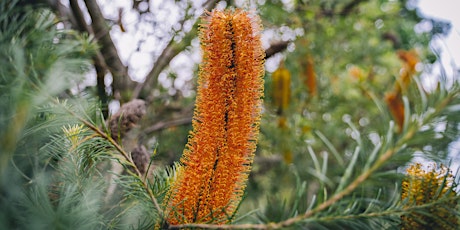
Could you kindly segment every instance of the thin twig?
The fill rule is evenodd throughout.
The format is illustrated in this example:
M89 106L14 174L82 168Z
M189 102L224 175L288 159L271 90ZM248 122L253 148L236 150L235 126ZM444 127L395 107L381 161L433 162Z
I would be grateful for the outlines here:
M281 52L287 49L288 46L291 41L279 41L281 42L277 42L270 45L270 47L265 50L265 58L267 59L271 57L277 53Z
M145 134L148 135L154 132L156 132L167 128L176 126L183 125L191 124L192 120L192 117L190 116L186 117L184 117L171 120L163 121L158 122L153 125L149 127L144 130Z

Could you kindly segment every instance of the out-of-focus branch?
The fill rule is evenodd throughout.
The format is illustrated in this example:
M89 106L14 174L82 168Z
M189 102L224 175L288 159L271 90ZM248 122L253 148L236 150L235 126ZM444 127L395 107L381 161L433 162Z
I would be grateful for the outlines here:
M144 82L137 85L133 92L132 97L135 98L144 97L148 102L149 100L148 93L144 93L150 91L149 89L153 88L157 85L158 77L161 72L165 67L169 65L170 61L187 47L190 45L192 38L196 37L197 31L195 28L197 27L196 21L193 29L185 35L183 39L179 42L174 41L174 35L168 44L156 61L153 66L151 70L147 75ZM214 8L218 1L216 0L210 0L203 4L205 11L209 11Z
M357 6L362 2L367 1L365 0L353 0L343 7L340 13L341 16L345 16L351 13L353 9Z
M192 117L190 116L186 117L184 117L166 121L161 121L149 127L144 130L145 134L148 135L154 132L160 131L165 129L171 127L177 126L190 124L192 121Z
M104 78L107 71L107 67L105 63L104 58L98 49L95 56L93 56L93 60L96 71L97 77L97 92L100 100L103 106L103 113L104 117L108 117L108 97L105 90L105 83ZM94 34L92 27L87 24L84 18L84 16L79 5L78 0L71 0L69 1L73 16L74 16L76 25L80 31L85 32L89 34Z
M190 41L178 43L173 40L171 40L154 64L153 67L146 77L145 81L143 83L139 83L135 88L133 92L133 98L140 98L143 89L147 89L146 92L149 89L154 88L157 84L158 77L162 70L167 66L168 66L171 60L182 51L189 45L190 45ZM192 30L186 37L188 37L196 34L196 31ZM183 40L187 39L184 36Z
M265 58L267 59L274 55L275 54L283 51L288 48L287 47L290 42L291 41L283 41L279 42L276 43L272 44L271 45L271 46L265 50Z
M84 0L89 14L92 20L92 27L95 33L94 34L99 43L101 47L101 53L110 72L112 73L113 81L112 85L115 97L123 102L131 99L126 95L124 94L133 84L127 73L127 68L123 64L119 56L116 48L111 38L109 29L106 23L99 6L96 1L90 0Z

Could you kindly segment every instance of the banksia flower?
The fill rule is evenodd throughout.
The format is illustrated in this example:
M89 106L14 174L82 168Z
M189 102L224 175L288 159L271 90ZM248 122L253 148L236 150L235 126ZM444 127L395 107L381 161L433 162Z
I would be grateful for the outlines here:
M402 98L402 95L409 85L411 81L411 78L415 72L415 67L418 62L418 59L414 51L409 51L401 50L397 52L399 57L405 64L401 71L401 75L395 83L393 91L386 94L385 96L385 100L389 108L391 113L395 120L397 124L399 129L398 131L402 131L402 128L404 124L404 106Z
M409 72L414 73L416 70L416 66L419 61L419 60L415 51L399 50L397 53L398 57L405 63L405 67Z
M166 220L169 224L198 223L209 223L222 224L230 221L244 192L245 186L252 163L257 140L262 102L261 98L263 93L263 51L259 35L260 27L259 19L242 10L228 11L213 10L209 15L200 29L201 46L203 53L203 61L200 66L195 112L192 123L193 128L181 160L176 179L172 185L168 197L164 203L165 207Z
M273 100L273 104L277 109L277 114L281 114L288 108L290 100L290 94L291 94L290 90L291 76L289 70L284 67L284 63L281 63L279 68L272 74L272 82Z
M113 115L108 122L108 125L112 138L118 141L124 137L124 135L134 127L146 113L146 108L145 101L139 99L135 99L131 101L122 105L118 112Z
M407 89L411 81L412 76L413 76L416 71L416 65L419 61L417 55L414 51L399 50L397 53L399 58L404 62L404 65L400 73L400 77L399 77L395 87L397 92L401 92Z
M456 197L456 192L452 189L455 185L453 176L448 171L446 167L442 166L440 170L436 171L435 167L430 171L423 170L421 164L416 164L410 166L407 170L407 175L402 184L402 193L401 198L405 204L405 208L424 205L431 203L443 198ZM450 210L457 210L457 204L456 200L445 200L447 201L427 206L423 210L413 211L401 217L402 229L407 230L441 229L446 230L453 229L457 229L458 224L458 220L455 214Z
M363 81L365 79L365 75L362 69L356 66L352 66L349 70L349 74L355 79L361 81Z
M392 115L396 123L398 128L398 132L401 132L403 128L404 124L404 120L405 114L404 105L402 97L403 96L399 93L390 92L385 95L385 101L387 105L390 110L391 115Z

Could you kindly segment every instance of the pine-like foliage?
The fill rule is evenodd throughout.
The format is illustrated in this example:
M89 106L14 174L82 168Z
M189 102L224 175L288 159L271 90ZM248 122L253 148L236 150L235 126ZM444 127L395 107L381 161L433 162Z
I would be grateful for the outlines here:
M150 177L162 178L154 181L146 178L143 173L149 169L150 155L145 151L131 155L123 150L114 138L110 137L110 129L106 126L96 102L84 97L74 97L70 92L83 78L90 64L90 58L96 47L89 39L73 31L56 31L56 19L53 13L46 9L31 9L22 6L15 1L9 2L1 1L0 6L0 58L1 62L0 75L0 229L123 229L136 228L145 229L153 226L158 212L151 198L160 197L166 191L168 172L160 170Z

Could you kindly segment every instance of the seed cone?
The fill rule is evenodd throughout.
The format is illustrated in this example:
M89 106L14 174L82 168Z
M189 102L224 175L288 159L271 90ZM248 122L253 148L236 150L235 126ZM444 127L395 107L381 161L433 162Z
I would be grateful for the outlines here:
M131 155L134 163L138 169L140 173L144 174L147 172L148 166L150 162L150 155L145 146L141 145L138 146L132 150Z
M242 10L226 11L213 10L208 16L200 29L201 46L203 53L203 60L200 66L196 104L193 121L193 130L190 135L181 160L182 167L179 168L177 177L171 188L168 201L165 202L166 217L169 224L198 223L209 223L222 224L230 221L244 192L246 182L252 163L258 135L261 107L261 99L263 92L263 58L264 52L261 45L259 32L261 28L259 19Z
M129 131L135 126L146 113L146 108L145 101L139 99L135 99L125 104L109 119L108 124L112 138L117 141L121 140L125 135Z

